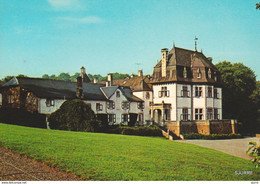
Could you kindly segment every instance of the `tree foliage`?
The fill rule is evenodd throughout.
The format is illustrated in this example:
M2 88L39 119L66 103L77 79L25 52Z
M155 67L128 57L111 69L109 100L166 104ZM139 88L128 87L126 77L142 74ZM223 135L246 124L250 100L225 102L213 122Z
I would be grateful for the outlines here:
M260 2L258 3L256 3L256 9L259 9L260 11Z
M257 168L260 164L260 145L256 145L258 144L255 142L249 142L250 148L249 146L248 150L245 152L250 154L248 155L254 158L251 160L255 166Z
M243 126L241 130L243 132L255 132L259 125L257 123L257 112L260 96L256 84L256 76L253 71L242 63L237 63L231 64L233 63L227 61L223 61L215 65L220 71L223 84L223 119L236 119L242 122Z
M68 100L63 103L59 109L52 113L48 119L50 128L53 129L65 130L76 131L83 131L94 132L99 131L102 127L102 125L100 121L96 119L95 113L93 111L89 105L80 100Z

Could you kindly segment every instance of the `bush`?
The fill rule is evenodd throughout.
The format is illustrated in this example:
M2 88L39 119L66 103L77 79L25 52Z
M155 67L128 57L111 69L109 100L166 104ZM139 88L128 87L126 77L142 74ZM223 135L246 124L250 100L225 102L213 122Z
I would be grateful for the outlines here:
M221 139L230 139L237 138L241 138L243 137L239 134L212 134L208 135L195 133L192 133L188 134L183 134L184 139L204 139L208 140Z
M260 143L258 146L256 142L249 142L250 147L248 149L246 152L247 153L249 153L249 156L254 158L251 160L257 169L260 164Z
M97 120L95 114L89 105L80 100L68 100L63 103L59 109L52 113L48 119L50 128L53 129L65 130L76 131L81 131L96 132L101 130L102 129L102 125L101 121Z
M160 128L156 127L125 127L120 129L122 130L121 134L126 135L131 135L148 136L162 136L162 133Z

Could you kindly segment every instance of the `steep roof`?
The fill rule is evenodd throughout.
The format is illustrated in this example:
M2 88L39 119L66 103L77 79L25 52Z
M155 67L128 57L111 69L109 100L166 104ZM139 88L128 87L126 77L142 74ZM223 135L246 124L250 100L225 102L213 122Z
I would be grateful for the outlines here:
M169 51L168 56L168 60L166 64L166 77L162 77L162 61L160 60L154 67L151 83L170 82L183 82L208 83L219 83L220 76L218 70L212 62L201 52L189 50L177 47L174 47ZM212 73L212 76L216 75L218 79L218 82L216 82L213 78L209 78L207 73L209 69ZM201 73L202 73L202 77L199 78L195 77L196 71L198 71L198 68ZM187 72L187 78L183 78L183 74L184 68Z
M130 87L133 92L140 91L152 91L151 86L149 83L149 77L147 76L137 76L137 77L121 79L117 79L113 81L113 84L119 86L121 86Z
M121 91L126 98L130 101L139 102L140 102L144 101L139 98L133 95L131 89L129 87L117 86L109 86L107 87L101 87L101 90L107 98L107 99L111 99L109 98L114 94L117 89L121 90Z
M43 98L68 99L72 99L76 98L76 93L77 85L75 82L58 80L46 79L38 78L16 77L14 77L2 87L6 87L15 86L19 86L29 91L34 93L37 97ZM87 100L106 100L106 98L100 90L100 89L103 85L98 84L84 83L83 84L83 91L84 99Z

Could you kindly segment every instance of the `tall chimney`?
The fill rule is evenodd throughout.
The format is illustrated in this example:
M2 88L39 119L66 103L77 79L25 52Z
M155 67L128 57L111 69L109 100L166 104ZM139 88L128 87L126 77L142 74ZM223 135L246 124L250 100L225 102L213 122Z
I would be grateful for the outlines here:
M113 84L113 77L112 73L109 73L107 76L107 78L108 86L112 86Z
M77 77L77 84L76 97L79 98L83 98L83 88L82 83L82 79L79 75L79 77Z
M96 77L93 78L93 83L97 84L96 83L98 82L98 78Z
M143 71L142 70L138 70L138 77L144 76L143 75Z
M134 74L132 72L130 76L132 78L134 78Z
M162 50L161 48L162 57L161 61L161 65L162 77L166 77L166 70L168 59L168 49L167 48L163 48Z

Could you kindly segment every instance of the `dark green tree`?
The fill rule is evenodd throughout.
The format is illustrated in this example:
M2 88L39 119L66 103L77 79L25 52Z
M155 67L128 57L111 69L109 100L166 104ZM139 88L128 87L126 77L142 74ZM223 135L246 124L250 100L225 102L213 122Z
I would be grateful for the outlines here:
M256 3L256 9L259 9L260 11L260 2L258 3Z
M42 78L49 79L51 77L47 74L42 75Z
M102 127L102 125L101 121L97 120L95 114L89 105L88 105L81 100L68 100L63 103L59 109L52 113L48 119L50 128L53 129L65 130L76 131L83 131L94 132L99 131Z
M77 77L81 76L80 75L80 73L76 72L75 74L70 77L70 79L71 81L76 82L77 81Z
M12 78L16 76L7 76L5 77L1 80L5 83L12 79Z
M241 133L251 133L256 132L260 125L257 122L257 112L259 100L259 94L257 90L256 81L256 76L253 71L242 63L237 63L231 64L233 63L227 61L223 61L215 65L220 71L223 84L223 119L236 119L243 123L241 130L240 129Z
M69 81L70 80L70 76L69 73L60 73L59 76L58 75L56 79L61 80Z

